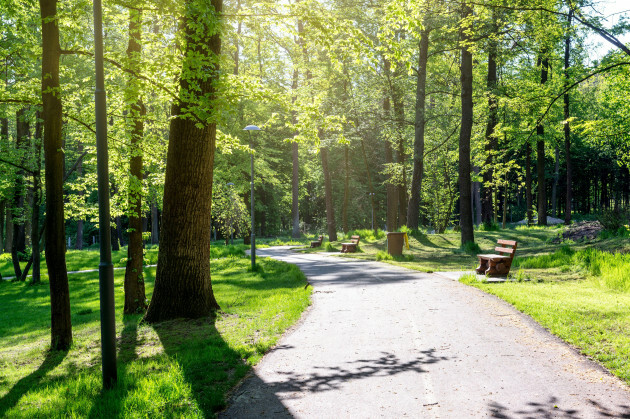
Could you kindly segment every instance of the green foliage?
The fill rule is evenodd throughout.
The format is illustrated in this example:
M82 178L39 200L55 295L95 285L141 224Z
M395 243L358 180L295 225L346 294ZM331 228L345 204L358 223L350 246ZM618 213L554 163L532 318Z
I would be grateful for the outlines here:
M378 251L376 254L375 258L377 261L392 260L394 259L392 255L385 251Z
M622 211L616 210L605 210L599 217L600 222L604 228L604 230L611 232L617 232L621 230L625 229L628 222L628 215Z
M337 252L340 250L331 244L333 243L327 242L326 242L325 245L325 250L328 252Z
M462 251L466 253L471 255L475 255L481 253L481 249L479 245L475 242L466 242L461 248Z
M501 229L500 225L497 223L493 222L489 222L485 221L487 222L482 223L479 228L479 231L500 231Z

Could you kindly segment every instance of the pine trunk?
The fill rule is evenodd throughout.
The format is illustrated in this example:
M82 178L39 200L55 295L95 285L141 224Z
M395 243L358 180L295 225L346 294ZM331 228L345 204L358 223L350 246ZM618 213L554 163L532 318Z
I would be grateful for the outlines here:
M63 193L64 159L62 140L62 99L55 93L60 91L59 73L60 49L57 19L57 0L40 0L42 24L42 99L43 105L45 169L46 195L46 260L49 278L51 305L51 348L55 350L68 350L72 342L72 331L68 281L65 257L66 245Z
M525 183L526 195L526 204L527 224L530 225L533 223L533 214L532 209L533 205L532 188L531 160L531 146L528 141L526 145L526 164L525 162L526 170L526 179Z
M31 235L32 243L32 277L31 284L39 284L41 281L41 258L40 235L40 216L41 194L41 159L42 137L42 125L40 121L40 111L37 115L36 131L34 143L35 163L35 169L33 173L33 201L31 225L32 229Z
M396 231L398 227L397 221L398 209L398 191L397 187L387 180L386 184L387 200L387 231ZM391 107L389 90L387 88L384 95L383 106L384 118L388 121L391 117ZM385 152L385 161L388 166L393 163L393 151L391 142L386 138L384 142ZM389 80L391 66L389 60L384 59L384 73Z
M342 210L342 228L344 233L348 233L349 229L348 224L348 215L349 195L350 191L349 190L349 148L347 143L344 148L344 196Z
M473 122L473 73L472 54L466 45L469 41L469 36L463 28L460 31L460 40L462 44L461 51L461 97L462 109L461 124L459 142L459 177L461 242L462 246L468 242L474 242L474 233L472 212L471 205L471 171L470 144ZM465 20L472 14L472 10L466 3L462 3L462 16Z
M203 123L187 115L197 107L190 101L202 99L212 104L216 98L216 84L219 78L218 57L221 51L220 24L222 0L211 0L213 10L207 13L188 6L184 24L186 43L180 88L180 96L173 106L169 137L158 264L153 295L145 317L146 321L152 323L181 317L192 318L207 316L220 308L213 294L210 271L211 207L213 170L216 136L216 123L211 114L217 111L211 107L204 110L211 113ZM199 57L210 58L211 62L204 63L204 72L199 66Z
M570 97L568 92L564 94L564 117L565 121L563 130L564 130L566 170L566 175L565 212L564 223L568 225L571 223L572 215L572 173L571 150L571 132L570 125L568 121L570 117ZM570 48L571 38L568 34L565 41L564 68L564 82L565 88L569 86ZM570 32L573 10L571 9L568 16L568 31Z

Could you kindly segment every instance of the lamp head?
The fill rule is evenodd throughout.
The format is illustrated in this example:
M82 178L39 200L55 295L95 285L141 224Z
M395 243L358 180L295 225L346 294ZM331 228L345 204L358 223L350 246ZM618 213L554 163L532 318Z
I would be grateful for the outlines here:
M258 126L254 125L249 125L245 127L244 130L250 131L254 131L261 130Z

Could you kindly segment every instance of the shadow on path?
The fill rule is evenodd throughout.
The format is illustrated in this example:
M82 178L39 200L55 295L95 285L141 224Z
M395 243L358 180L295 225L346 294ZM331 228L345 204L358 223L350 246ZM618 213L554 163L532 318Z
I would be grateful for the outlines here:
M563 409L561 400L556 397L550 397L547 402L527 402L527 409L517 409L513 410L497 402L492 402L488 404L488 409L490 417L505 419L536 418L555 418L578 419L586 417L594 417L591 412L584 412L574 409ZM596 417L605 418L630 418L630 406L624 405L618 406L614 410L604 406L595 401L588 399L588 403L594 407L598 412Z

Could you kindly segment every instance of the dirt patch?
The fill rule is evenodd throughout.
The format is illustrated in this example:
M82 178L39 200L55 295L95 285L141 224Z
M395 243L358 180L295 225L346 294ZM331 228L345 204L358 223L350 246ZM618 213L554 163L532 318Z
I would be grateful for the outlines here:
M552 243L559 243L566 240L572 240L576 242L587 240L592 240L598 237L603 229L602 224L598 221L585 221L573 224L566 228L562 235L552 240Z

